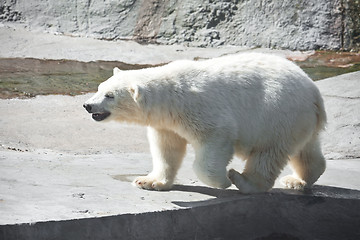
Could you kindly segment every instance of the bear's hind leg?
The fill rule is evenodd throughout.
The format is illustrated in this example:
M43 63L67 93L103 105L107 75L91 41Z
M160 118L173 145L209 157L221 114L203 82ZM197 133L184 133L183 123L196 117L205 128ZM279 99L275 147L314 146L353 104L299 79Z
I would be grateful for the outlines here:
M153 163L153 171L146 176L137 177L134 181L134 185L140 188L152 190L167 190L171 188L176 175L184 157L186 151L186 147L187 141L174 132L166 130L159 130L149 127L148 128L148 140L149 140Z
M280 153L275 150L271 149L266 151L252 152L246 161L246 165L244 170L241 174L234 169L230 169L228 173L228 177L237 188L243 193L250 193L265 192L269 190L273 187L274 183L280 172L286 164L288 159L287 159L286 155Z
M289 188L297 189L300 190L304 188L309 188L315 183L325 170L326 166L326 162L322 153L319 141L318 136L314 136L314 138L308 143L305 146L299 153L295 155L290 157L290 165L294 171L294 174L286 176L281 179L282 184Z

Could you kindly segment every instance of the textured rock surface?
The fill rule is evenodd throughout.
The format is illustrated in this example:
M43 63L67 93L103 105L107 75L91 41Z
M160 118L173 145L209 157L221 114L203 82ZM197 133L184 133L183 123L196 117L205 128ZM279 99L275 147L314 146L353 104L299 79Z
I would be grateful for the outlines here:
M121 0L117 1L109 0L100 1L96 0L65 0L61 1L51 0L2 0L0 4L0 21L7 23L12 22L18 22L35 31L46 31L77 36L88 36L103 39L134 39L144 42L158 42L166 44L183 43L192 46L206 47L227 44L254 47L263 47L305 50L314 49L360 49L360 8L359 0L303 0L295 1L287 0L283 1L267 0L224 0L220 1L208 0Z
M360 159L360 124L359 120L360 112L360 71L342 75L316 82L324 99L326 111L327 111L328 123L324 132L322 135L322 143L326 159L334 159L353 158Z

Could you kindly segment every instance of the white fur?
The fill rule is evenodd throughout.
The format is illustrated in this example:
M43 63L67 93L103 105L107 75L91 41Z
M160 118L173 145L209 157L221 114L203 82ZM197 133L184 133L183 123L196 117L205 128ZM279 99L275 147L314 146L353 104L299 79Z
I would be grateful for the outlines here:
M123 71L115 69L112 77L100 85L97 93L87 101L97 112L110 111L111 115L107 119L132 122L148 126L148 134L153 160L153 171L147 176L138 178L133 182L140 188L161 190L171 188L178 169L184 156L187 142L193 145L196 155L194 169L200 180L209 185L220 188L229 187L233 182L243 194L270 190L289 158L295 174L284 179L284 184L289 187L299 189L313 184L325 170L325 161L321 152L318 135L327 120L321 95L313 82L299 67L287 60L280 57L255 53L228 56L202 61L178 61L159 67L139 70ZM242 174L232 169L227 173L226 167L235 154L248 162ZM110 99L104 97L107 92L116 96Z

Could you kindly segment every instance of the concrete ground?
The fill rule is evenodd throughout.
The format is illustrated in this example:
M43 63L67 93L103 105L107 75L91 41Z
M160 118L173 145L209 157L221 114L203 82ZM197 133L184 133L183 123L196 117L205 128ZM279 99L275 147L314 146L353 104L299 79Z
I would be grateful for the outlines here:
M187 215L183 216L181 211L170 212L177 210L195 209L196 216L203 214L200 208L207 212L218 207L225 207L213 218L218 222L223 210L232 212L246 204L250 204L246 209L257 208L257 201L272 205L280 201L289 212L294 211L287 205L298 200L301 204L297 211L310 211L313 220L322 215L306 208L308 201L326 201L328 211L336 215L336 221L340 221L342 215L346 220L346 227L351 228L358 225L360 215L349 216L350 213L355 214L360 206L360 163L358 159L359 135L359 109L360 103L358 89L360 82L360 71L318 82L327 107L329 122L327 130L323 135L324 153L331 158L336 151L337 160L328 159L326 171L313 191L305 193L280 189L281 185L277 182L274 190L267 194L241 195L233 188L226 190L220 190L209 188L198 181L191 168L194 156L191 146L176 180L176 185L172 191L161 192L140 190L132 186L131 182L136 176L147 174L151 169L151 161L144 127L114 123L99 123L92 121L81 105L91 94L72 97L68 96L40 96L33 99L21 99L0 100L1 121L0 178L0 240L2 232L7 239L37 238L39 234L50 234L46 230L54 227L63 229L64 220L87 219L86 225L98 224L99 218L112 223L115 219L109 220L108 216L117 216L126 221L142 221L137 214L144 214L162 212L164 217L154 216L161 222L168 218L186 223ZM277 230L271 228L256 235L249 235L248 239L275 234ZM231 166L241 170L243 163L238 159L234 159ZM219 231L210 236L201 231L203 239L216 237ZM158 239L174 232L165 231L164 235L153 235ZM281 234L306 237L290 231ZM347 204L351 201L351 208L343 209L344 200ZM30 225L38 222L44 222L51 225L35 224L35 230ZM66 235L62 232L54 235L60 239ZM289 174L290 170L286 168L281 175ZM337 150L336 145L345 145ZM331 232L332 237L339 234ZM221 235L227 237L228 232ZM353 234L360 234L359 230ZM347 84L338 84L342 81ZM342 136L339 132L345 131ZM344 152L347 148L352 149ZM356 150L350 154L346 153Z
M322 137L323 150L327 160L327 170L311 191L301 192L282 189L278 181L271 193L243 195L233 188L225 190L212 189L199 182L191 168L194 153L190 146L174 187L171 191L160 192L140 190L132 186L131 182L136 176L147 174L151 169L151 159L146 138L146 129L138 126L113 123L95 123L82 107L82 103L92 94L77 96L41 96L31 99L18 99L0 100L0 192L0 239L240 239L360 239L360 148L360 71L317 82L325 101L328 117L328 126ZM244 164L238 159L234 159L230 166L240 170ZM289 174L290 170L286 168L281 175ZM10 53L1 52L0 58ZM23 56L33 56L29 53ZM7 38L1 34L0 38Z

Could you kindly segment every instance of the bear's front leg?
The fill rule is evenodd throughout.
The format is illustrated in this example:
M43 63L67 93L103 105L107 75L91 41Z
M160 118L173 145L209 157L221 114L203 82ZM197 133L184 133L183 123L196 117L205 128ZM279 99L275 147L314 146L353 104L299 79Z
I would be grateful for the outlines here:
M162 129L161 130L148 127L148 138L150 146L150 150L152 155L153 165L153 169L151 173L146 176L141 176L135 179L133 183L136 186L143 189L156 190L167 190L171 188L173 184L175 177L183 159L186 151L186 140L175 133L171 131Z

